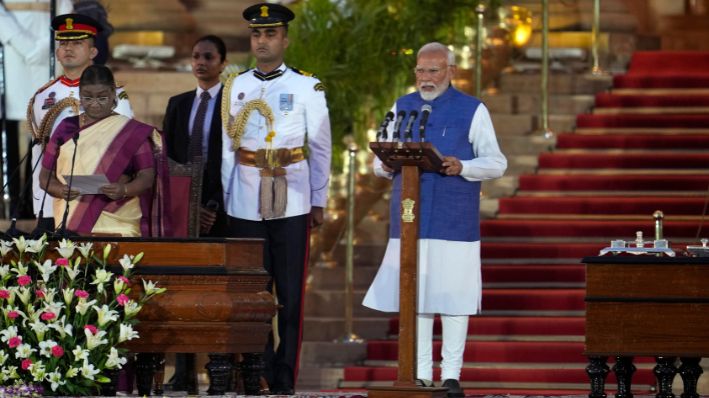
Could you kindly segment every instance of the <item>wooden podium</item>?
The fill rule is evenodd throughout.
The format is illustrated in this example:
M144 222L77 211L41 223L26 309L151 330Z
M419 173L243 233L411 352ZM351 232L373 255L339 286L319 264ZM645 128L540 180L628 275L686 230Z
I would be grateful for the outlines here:
M398 365L397 379L392 387L369 387L368 397L373 398L420 397L446 397L447 388L425 387L416 386L416 352L417 272L420 190L420 175L422 170L438 172L443 168L442 156L432 144L427 142L370 142L369 147L384 164L402 174L402 184L400 209L401 219L400 238L401 242L400 257L399 322Z

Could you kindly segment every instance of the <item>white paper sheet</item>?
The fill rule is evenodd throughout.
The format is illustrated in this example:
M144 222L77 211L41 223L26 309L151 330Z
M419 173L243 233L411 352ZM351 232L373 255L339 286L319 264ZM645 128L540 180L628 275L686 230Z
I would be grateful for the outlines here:
M71 184L71 189L78 191L83 195L96 194L102 193L98 190L102 187L110 183L105 175L74 175ZM69 175L63 175L65 181L69 182Z

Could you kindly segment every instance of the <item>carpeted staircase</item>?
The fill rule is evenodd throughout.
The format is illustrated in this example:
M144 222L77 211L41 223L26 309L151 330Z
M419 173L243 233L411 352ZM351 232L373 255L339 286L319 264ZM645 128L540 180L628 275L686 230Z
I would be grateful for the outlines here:
M588 379L585 372L584 342L584 268L580 258L595 255L613 239L634 240L636 231L642 231L646 237L654 236L653 211L662 210L665 216L664 233L676 251L706 235L701 232L702 214L707 214L706 197L709 186L709 92L709 53L667 52L640 52L634 54L627 74L614 77L613 89L597 94L593 113L577 115L575 131L558 133L554 150L539 155L537 172L520 176L517 192L511 197L500 199L498 217L482 222L483 292L483 314L470 319L469 336L461 382L468 394L588 394ZM355 388L390 384L396 377L398 319L390 319L387 339L370 339L367 343L367 360L360 366L346 367L341 388ZM654 384L652 358L638 358L632 391L638 394L649 394ZM434 359L439 360L440 344L439 340L434 346ZM611 374L607 385L611 391L615 380ZM440 337L440 324L437 320L435 334Z

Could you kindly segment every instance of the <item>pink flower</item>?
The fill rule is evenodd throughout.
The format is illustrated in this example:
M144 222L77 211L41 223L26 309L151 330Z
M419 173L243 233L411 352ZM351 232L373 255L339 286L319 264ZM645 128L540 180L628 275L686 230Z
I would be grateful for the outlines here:
M23 370L27 370L32 364L32 361L29 359L25 359L21 361L21 366Z
M25 286L31 283L32 281L31 277L27 275L23 275L18 277L18 284L21 286Z
M117 301L119 305L123 306L130 300L128 296L124 294L121 294L116 297L116 301Z
M44 298L45 296L44 292L41 290L36 290L36 292L35 293L38 298Z
M120 276L118 276L117 279L121 280L124 284L129 285L130 285L130 280L126 277L122 275Z
M17 311L13 310L9 311L8 310L7 317L11 319L16 319L19 315L19 313Z
M47 321L54 319L57 316L52 312L43 312L40 317L42 320Z
M16 337L11 337L8 341L8 345L10 348L14 348L18 346L22 343L22 338L18 336L14 336Z
M96 334L98 330L94 325L89 324L84 327L84 328L88 330L94 335Z
M0 290L0 299L8 299L10 296L10 292L8 290L2 289L4 290Z
M56 260L56 265L61 266L67 266L69 263L67 259L65 258L60 258Z
M85 299L89 297L89 293L83 290L76 290L75 292L75 296L81 298L81 299Z
M64 355L64 351L62 347L58 345L56 345L52 347L51 351L53 356L57 358L59 358Z

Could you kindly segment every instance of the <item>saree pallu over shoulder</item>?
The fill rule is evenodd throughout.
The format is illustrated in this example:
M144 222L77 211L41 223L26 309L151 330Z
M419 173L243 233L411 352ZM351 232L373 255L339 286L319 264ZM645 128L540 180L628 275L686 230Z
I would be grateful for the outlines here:
M128 198L114 202L105 195L84 195L70 204L67 228L80 234L90 234L94 232L108 232L105 225L117 224L116 233L129 236L170 236L169 219L163 215L169 207L168 188L167 164L162 135L153 127L120 115L113 115L78 130L78 138L75 142L70 140L62 146L57 166L57 177L71 173L71 157L77 144L77 153L73 174L104 174L111 183L116 183L123 174L136 172L134 158L142 156L140 160L141 168L154 167L156 174L156 180L153 187L136 198ZM152 153L140 155L140 148L148 142ZM59 201L62 207L61 213L66 202ZM95 231L95 227L99 227L102 231ZM117 225L127 223L127 227Z

